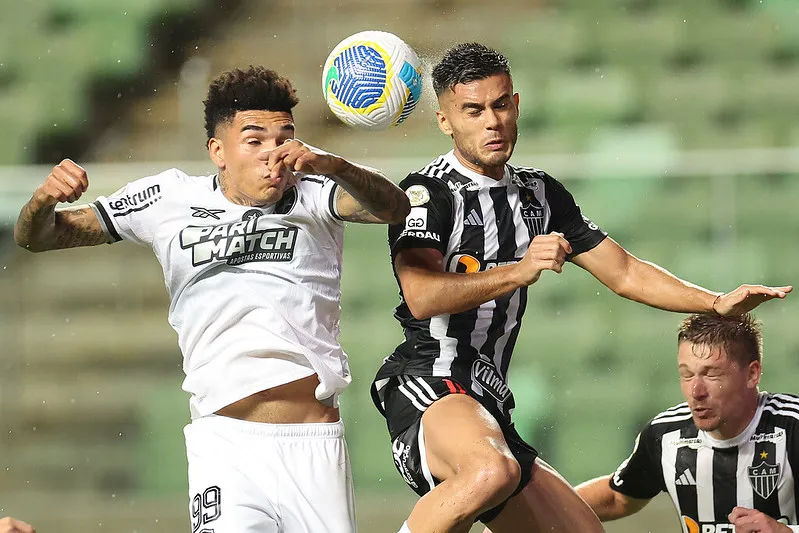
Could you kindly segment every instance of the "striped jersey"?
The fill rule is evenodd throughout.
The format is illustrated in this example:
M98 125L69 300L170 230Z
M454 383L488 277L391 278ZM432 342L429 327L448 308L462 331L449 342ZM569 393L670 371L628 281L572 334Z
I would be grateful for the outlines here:
M555 231L563 233L572 246L572 256L594 248L607 234L582 215L571 194L556 180L541 170L506 165L503 179L496 180L466 169L451 152L436 159L419 172L411 173L400 185L409 197L412 208L405 222L389 226L389 241L392 263L401 250L415 248L434 248L443 254L446 272L475 273L521 260L534 237ZM400 303L394 313L404 330L405 340L384 362L376 377L373 393L376 404L381 405L381 390L392 376L404 375L452 377L466 388L469 393L492 402L503 415L509 416L513 403L506 376L527 303L527 287L521 288L465 312L441 315L424 320L414 318L404 300L400 286Z
M799 490L799 482L793 471L799 467L799 396L788 394L773 394L761 392L756 413L747 428L737 437L722 441L715 439L695 426L689 407L684 403L662 412L651 420L637 438L632 455L622 463L609 482L613 489L633 498L648 499L663 491L668 492L677 510L684 533L718 533L735 531L727 517L735 506L756 509L782 523L796 525L799 511L796 495Z

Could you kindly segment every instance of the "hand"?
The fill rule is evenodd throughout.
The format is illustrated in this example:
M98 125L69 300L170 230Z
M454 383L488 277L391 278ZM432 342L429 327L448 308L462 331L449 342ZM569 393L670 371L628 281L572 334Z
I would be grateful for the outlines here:
M339 157L304 143L297 139L290 139L274 150L262 153L259 158L267 161L267 166L271 171L270 177L275 178L279 175L282 169L308 174L325 175L333 175L341 168L343 160Z
M729 316L742 315L750 311L762 303L775 298L785 298L786 294L792 291L792 286L774 287L768 287L760 285L742 285L736 289L717 298L713 305L713 310L720 315L725 316Z
M86 171L70 159L64 159L61 163L55 166L42 184L35 191L33 197L41 206L52 206L60 202L74 202L88 189L88 180Z
M9 517L0 519L0 533L35 533L35 529L28 524Z
M553 232L547 235L539 235L533 238L524 257L517 265L517 269L521 277L521 284L525 286L535 283L543 270L551 270L557 273L561 273L563 265L566 259L566 255L572 252L572 248L562 233Z
M774 519L757 510L741 507L735 507L728 517L730 523L734 525L736 533L790 533L791 529L784 524L778 522Z

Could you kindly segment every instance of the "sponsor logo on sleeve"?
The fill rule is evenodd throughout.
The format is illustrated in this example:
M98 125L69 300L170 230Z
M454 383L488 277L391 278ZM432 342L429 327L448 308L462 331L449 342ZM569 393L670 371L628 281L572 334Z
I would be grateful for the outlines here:
M151 206L162 198L160 184L154 184L141 191L126 195L108 197L108 203L109 207L112 212L112 216L116 217L125 216L131 213L141 211Z

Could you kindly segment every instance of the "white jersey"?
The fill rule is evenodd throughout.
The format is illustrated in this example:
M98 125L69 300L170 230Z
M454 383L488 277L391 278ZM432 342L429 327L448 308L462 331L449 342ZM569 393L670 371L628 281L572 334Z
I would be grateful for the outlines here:
M99 197L92 205L110 239L117 241L123 239L150 246L161 264L170 298L169 321L178 334L186 377L182 388L191 394L191 418L203 417L246 396L317 373L321 382L315 393L319 400L335 398L351 381L347 358L338 341L340 309L340 279L342 267L343 223L335 211L336 183L326 177L305 176L274 205L262 209L233 204L222 193L216 176L189 176L174 168L163 173L133 181L109 197Z

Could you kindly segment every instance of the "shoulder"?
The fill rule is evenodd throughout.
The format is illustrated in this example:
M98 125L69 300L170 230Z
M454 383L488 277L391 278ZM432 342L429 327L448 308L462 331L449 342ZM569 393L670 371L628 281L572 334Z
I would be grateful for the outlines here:
M667 433L687 427L691 427L694 425L692 415L687 403L683 402L667 409L659 413L649 421L642 434L646 434L647 437L654 440L659 440Z
M799 424L799 395L787 393L770 393L762 393L764 398L763 409L765 415L782 419L783 422L796 426Z

